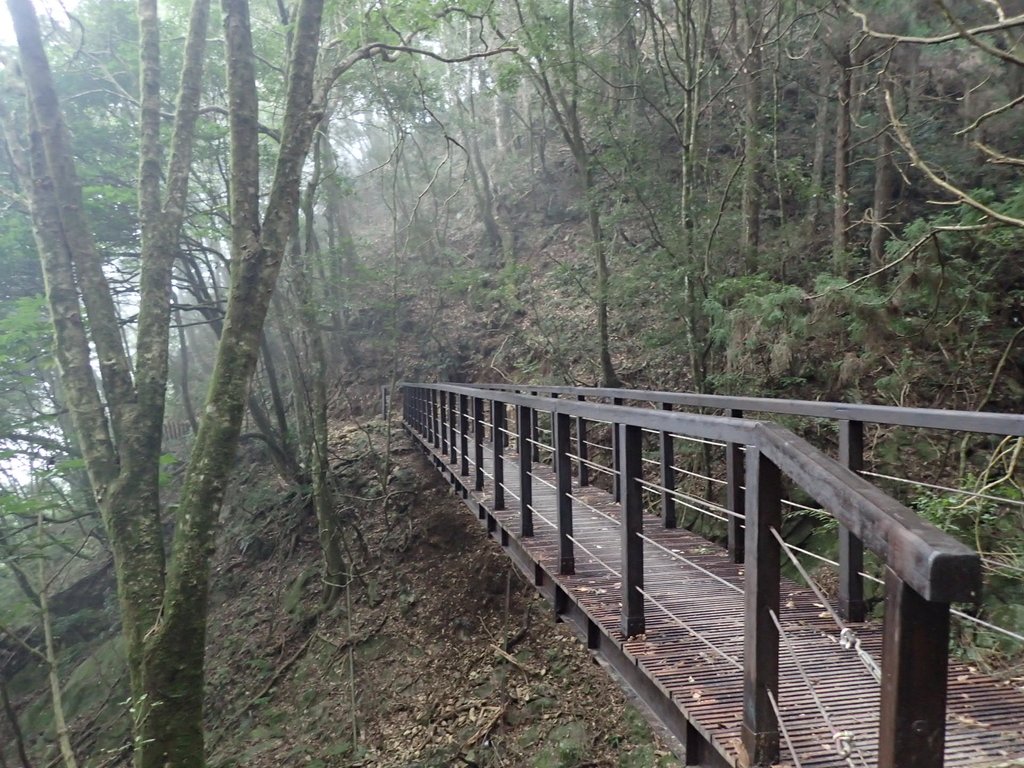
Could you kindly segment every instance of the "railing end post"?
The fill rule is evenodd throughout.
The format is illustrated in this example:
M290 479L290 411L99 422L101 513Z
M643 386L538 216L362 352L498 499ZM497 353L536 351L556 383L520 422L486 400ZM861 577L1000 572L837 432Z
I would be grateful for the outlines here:
M780 546L773 532L781 529L781 474L778 467L757 448L750 446L746 452L745 549L744 686L744 701L741 737L750 765L771 765L777 761L779 754L779 723L770 697L778 699L780 633L776 622L780 621Z
M882 768L941 768L944 760L950 615L950 604L927 601L887 567L885 571L885 611L883 637L878 766Z

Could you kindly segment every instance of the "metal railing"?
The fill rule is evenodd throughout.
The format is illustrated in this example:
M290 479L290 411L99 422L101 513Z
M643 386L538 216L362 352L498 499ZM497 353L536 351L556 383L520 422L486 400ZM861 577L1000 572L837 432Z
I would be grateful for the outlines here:
M863 423L872 421L948 428L997 430L999 434L1024 434L1024 419L1006 421L990 414L909 413L890 408L782 401L579 388L528 387L523 394L512 387L403 383L403 419L468 479L473 464L472 487L484 489L484 444L492 447L494 510L505 509L505 451L514 439L519 455L519 536L533 536L533 466L542 447L550 451L555 487L559 572L571 575L575 570L572 476L575 461L581 486L594 465L588 457L588 426L610 424L612 492L621 505L621 631L628 638L645 632L643 497L645 486L656 488L662 496L661 524L672 528L677 522L672 506L681 499L673 484L673 444L680 439L710 442L726 449L727 501L723 508L732 559L745 562L743 743L751 764L774 763L780 750L779 691L781 540L784 477L833 516L841 526L841 614L846 621L862 621L860 546L868 548L884 565L885 618L881 679L879 766L942 766L944 749L950 602L977 602L982 581L979 555L923 519L857 473L863 448ZM839 462L777 424L740 417L743 409L841 419ZM644 432L656 434L660 484L644 480ZM668 410L674 406L725 409L726 417ZM550 422L551 442L539 441L541 414ZM624 406L626 400L657 403L660 409ZM515 413L516 431L507 429L510 408ZM611 404L586 402L593 397L610 398Z

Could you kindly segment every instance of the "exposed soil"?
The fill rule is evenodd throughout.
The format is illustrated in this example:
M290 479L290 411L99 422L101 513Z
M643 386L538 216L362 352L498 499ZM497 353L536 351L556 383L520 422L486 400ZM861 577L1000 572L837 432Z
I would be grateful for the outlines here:
M563 625L555 623L549 605L534 594L457 498L452 497L404 436L397 435L387 508L367 500L381 495L372 478L376 449L383 449L382 426L367 430L341 429L334 446L343 513L351 520L349 547L357 577L337 605L320 612L316 528L310 515L297 507L260 525L258 515L248 522L249 534L237 536L246 546L226 546L220 556L216 604L210 626L210 724L214 766L535 766L539 768L634 767L678 764L614 683Z

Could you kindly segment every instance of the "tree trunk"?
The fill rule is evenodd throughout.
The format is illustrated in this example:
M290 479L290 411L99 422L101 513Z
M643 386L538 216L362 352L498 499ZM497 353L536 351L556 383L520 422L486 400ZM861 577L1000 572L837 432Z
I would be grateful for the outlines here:
M209 557L214 545L217 518L233 462L250 383L258 358L260 337L297 205L301 171L319 114L312 104L313 75L318 53L323 0L301 0L294 18L295 39L289 64L286 105L276 166L265 215L260 221L257 195L259 160L256 116L258 111L247 0L224 0L231 143L232 286L206 405L182 491L160 619L146 636L144 682L147 698L137 726L138 762L141 768L204 765L203 712L204 655L208 606Z
M828 121L829 101L829 90L832 76L831 67L822 62L815 111L815 139L812 160L810 181L811 195L808 219L810 230L809 235L813 237L819 227L822 208L822 199L824 192L824 173L827 142L829 131Z
M871 270L877 270L885 264L885 245L889 235L891 223L887 221L892 209L893 198L894 168L892 162L892 140L887 130L883 130L878 134L874 167L874 183L870 242L869 246ZM880 115L885 115L884 91L879 89ZM879 285L884 284L884 275L880 274L878 278Z
M742 80L744 92L744 158L742 196L743 226L741 249L746 274L757 273L760 241L761 189L763 162L763 141L764 123L762 115L762 71L761 30L764 22L761 2L744 4L745 14L742 71Z
M849 231L850 223L849 200L849 173L851 130L851 62L848 46L841 55L839 60L840 70L837 100L837 109L835 149L833 237L832 252L834 269L838 275L846 275L848 265Z

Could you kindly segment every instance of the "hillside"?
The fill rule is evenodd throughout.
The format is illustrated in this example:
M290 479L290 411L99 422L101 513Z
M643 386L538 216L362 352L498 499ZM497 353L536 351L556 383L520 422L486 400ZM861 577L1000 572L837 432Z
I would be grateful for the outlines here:
M380 495L374 469L385 441L383 423L339 423L333 428L331 450L342 513L350 525L354 578L351 590L333 609L321 612L315 518L255 466L241 477L226 508L213 585L207 697L211 766L257 768L282 765L407 767L496 765L550 768L676 766L675 761L641 714L568 631L553 622L550 607L524 583L458 500L449 495L406 438L395 435L392 495L386 506L364 500ZM65 704L76 749L95 756L86 765L125 765L124 681L116 675L116 656L109 661L112 626L97 640L68 644L61 659L68 671ZM52 754L51 719L45 691L28 687L37 674L30 666L9 683L33 766ZM17 764L15 745L5 721L4 760ZM110 621L108 612L93 621Z

